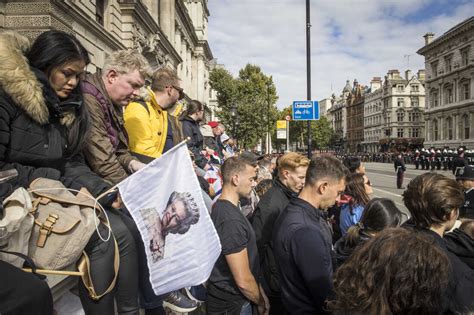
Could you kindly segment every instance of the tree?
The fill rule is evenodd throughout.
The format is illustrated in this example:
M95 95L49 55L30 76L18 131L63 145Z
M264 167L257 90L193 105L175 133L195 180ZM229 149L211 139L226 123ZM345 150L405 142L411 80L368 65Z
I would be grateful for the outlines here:
M321 117L319 120L313 121L311 123L312 147L319 149L325 148L329 146L333 137L334 132L330 125L330 123L326 117ZM297 143L297 148L301 149L307 145L307 121L290 121L289 129L290 137L290 143ZM285 119L286 116L291 115L292 111L292 106L288 106L279 112L278 115L279 119Z
M271 76L264 75L259 66L248 64L239 71L239 76L235 78L226 70L222 68L217 68L212 71L210 75L210 84L213 89L217 91L218 106L220 110L217 114L220 120L229 128L233 128L236 122L231 115L232 104L236 105L239 122L235 135L242 146L247 148L254 147L260 140L265 138L265 134L268 128L272 132L275 128L275 123L278 112L274 104L277 100L276 89Z

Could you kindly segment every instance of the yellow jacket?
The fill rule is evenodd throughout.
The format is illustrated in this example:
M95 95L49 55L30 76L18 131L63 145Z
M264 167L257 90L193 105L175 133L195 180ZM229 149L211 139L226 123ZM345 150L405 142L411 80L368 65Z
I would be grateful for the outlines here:
M175 145L183 139L182 134L181 127L176 117L170 115L158 105L153 92L149 88L150 100L142 104L139 102L133 102L127 105L124 112L125 127L127 131L129 140L129 149L133 152L155 158L162 156L168 130L168 115L172 123L173 137L173 141ZM144 105L148 106L146 109Z

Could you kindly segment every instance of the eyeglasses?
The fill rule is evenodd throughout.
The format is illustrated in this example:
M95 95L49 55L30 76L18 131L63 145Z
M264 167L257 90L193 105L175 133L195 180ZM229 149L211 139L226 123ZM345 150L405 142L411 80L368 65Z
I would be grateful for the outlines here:
M178 100L182 100L184 97L185 96L184 89L180 87L174 86L176 85L171 85L171 87L177 90L179 94L179 96Z

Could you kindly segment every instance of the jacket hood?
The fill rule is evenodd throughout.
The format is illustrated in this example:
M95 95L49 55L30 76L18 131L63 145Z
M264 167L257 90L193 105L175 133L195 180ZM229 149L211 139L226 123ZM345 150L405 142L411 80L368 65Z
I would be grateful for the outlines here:
M0 34L0 85L16 105L20 108L32 119L41 125L48 124L51 115L59 120L61 124L68 126L75 120L75 111L82 105L82 97L79 89L76 89L68 100L64 102L60 102L55 92L50 86L47 77L40 71L31 67L25 55L30 47L29 39L13 31L7 31Z

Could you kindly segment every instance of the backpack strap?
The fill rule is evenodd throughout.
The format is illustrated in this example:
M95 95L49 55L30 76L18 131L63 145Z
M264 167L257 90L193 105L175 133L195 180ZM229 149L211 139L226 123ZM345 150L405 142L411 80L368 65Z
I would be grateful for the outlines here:
M150 115L150 111L147 104L144 100L138 100L134 102L138 103L144 107L147 111L148 115Z
M96 86L89 82L84 80L81 84L83 93L91 95L98 101L101 106L103 112L105 116L105 123L107 131L108 136L115 150L117 147L119 142L118 137L118 132L112 125L112 115L110 111L108 102L104 95L98 90Z

